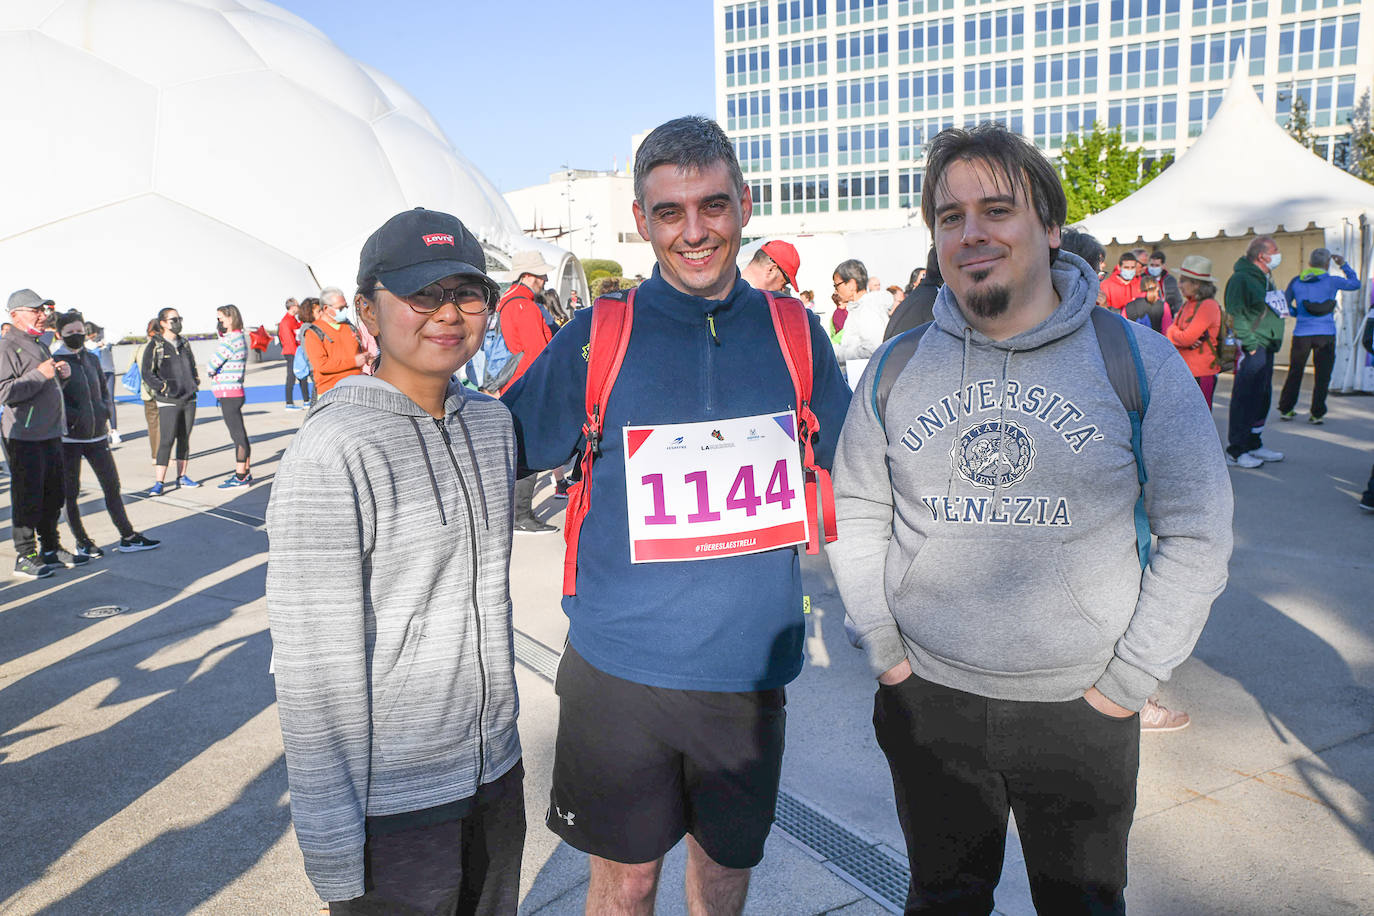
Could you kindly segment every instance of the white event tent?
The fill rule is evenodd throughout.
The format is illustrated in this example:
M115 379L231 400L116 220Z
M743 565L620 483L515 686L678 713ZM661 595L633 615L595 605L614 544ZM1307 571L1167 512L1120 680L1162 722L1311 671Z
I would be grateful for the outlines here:
M1103 242L1133 243L1138 240L1205 238L1304 230L1311 223L1325 232L1325 248L1345 254L1362 278L1362 290L1342 294L1338 311L1337 367L1331 383L1336 390L1374 390L1374 371L1367 367L1358 337L1367 313L1374 234L1374 187L1321 159L1293 140L1266 111L1246 77L1247 67L1243 57L1235 65L1232 81L1216 113L1198 140L1169 168L1136 193L1079 224ZM1231 265L1215 264L1214 273L1224 282ZM1292 265L1294 273L1306 265Z
M265 0L5 0L0 5L0 135L0 296L26 286L103 324L111 335L143 331L148 318L165 305L179 308L190 332L213 328L215 306L237 303L250 325L276 323L286 297L313 295L325 284L351 292L362 242L385 218L420 205L456 214L481 239L497 265L506 266L516 250L535 249L560 271L550 284L586 292L577 259L557 246L525 237L503 196L453 145L423 106L392 79L348 57L311 24Z

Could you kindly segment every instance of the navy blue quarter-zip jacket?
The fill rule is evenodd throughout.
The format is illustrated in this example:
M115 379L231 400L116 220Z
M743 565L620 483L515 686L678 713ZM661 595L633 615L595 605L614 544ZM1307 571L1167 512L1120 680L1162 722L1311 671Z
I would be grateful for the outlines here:
M799 548L686 562L630 563L622 427L723 420L796 409L796 397L764 296L739 278L726 300L708 300L681 293L662 280L658 268L636 293L632 331L623 365L607 404L602 453L595 461L590 509L581 529L577 595L563 597L573 647L596 668L620 678L658 687L733 692L775 688L791 681L801 670L804 629ZM502 398L514 416L521 472L559 467L582 449L587 365L592 309L585 309L559 332L531 368ZM810 315L814 376L812 407L821 425L815 448L817 464L829 468L851 396L817 317Z

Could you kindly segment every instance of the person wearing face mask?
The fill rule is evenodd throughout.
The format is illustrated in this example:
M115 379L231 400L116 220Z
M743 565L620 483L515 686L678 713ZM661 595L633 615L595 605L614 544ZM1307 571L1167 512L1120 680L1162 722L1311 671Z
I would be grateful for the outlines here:
M1229 412L1228 429L1227 465L1258 469L1263 463L1283 461L1284 453L1264 447L1261 437L1271 404L1274 355L1282 342L1287 305L1284 294L1274 284L1272 272L1282 262L1278 246L1271 236L1259 236L1250 243L1244 256L1238 259L1225 287L1224 306L1232 321L1239 348Z
M196 404L200 379L190 344L181 334L184 322L176 308L163 308L158 315L159 334L153 338L143 357L142 374L158 405L159 421L159 447L154 469L155 482L149 491L149 496L160 496L164 492L166 474L174 443L177 451L177 481L179 486L191 488L200 486L186 473L190 454L189 441L195 420Z
M1128 251L1120 255L1117 266L1108 277L1101 281L1100 288L1106 295L1106 307L1122 312L1128 303L1143 296L1138 276L1139 263L1134 253Z
M1178 315L1181 311L1184 304L1184 299L1177 280L1171 272L1165 267L1166 258L1165 253L1159 248L1150 253L1146 269L1147 275L1155 279L1159 286L1160 296L1164 301L1173 315Z
M63 389L66 428L62 438L65 506L68 523L76 543L76 554L92 560L104 557L104 552L89 535L82 521L79 504L81 464L83 460L89 463L102 489L106 509L121 538L116 550L125 553L154 549L161 542L144 536L133 528L122 501L118 472L109 446L108 397L99 357L86 347L87 331L91 326L85 323L81 312L73 310L59 315L56 328L61 343L54 352L54 358L70 366L69 380Z
M335 287L327 287L321 291L315 320L303 330L301 345L305 348L313 376L316 401L344 378L362 373L368 355L352 323L347 300L341 290Z
M249 464L251 448L242 417L245 394L243 383L248 346L241 313L234 304L221 306L217 311L217 330L221 342L207 364L214 394L219 403L225 423L235 447L235 472L218 486L221 489L251 486L252 480Z

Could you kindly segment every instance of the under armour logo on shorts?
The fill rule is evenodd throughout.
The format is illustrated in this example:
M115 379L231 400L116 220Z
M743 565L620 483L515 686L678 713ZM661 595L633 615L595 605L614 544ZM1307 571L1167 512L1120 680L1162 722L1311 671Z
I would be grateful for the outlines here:
M556 806L555 809L557 816L565 821L569 827L574 826L575 813L570 811L566 813Z

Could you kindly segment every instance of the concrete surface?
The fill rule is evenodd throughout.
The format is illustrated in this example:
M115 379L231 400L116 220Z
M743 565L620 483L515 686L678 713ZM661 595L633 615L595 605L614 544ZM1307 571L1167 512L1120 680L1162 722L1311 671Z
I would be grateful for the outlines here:
M232 468L232 451L216 409L201 410L193 440L192 474L207 485L156 500L129 496L134 526L165 542L158 551L108 557L42 581L0 580L0 913L215 914L314 914L320 905L303 874L291 824L271 678L263 592L267 539L261 525L275 465L304 414L258 403L245 410L259 483L246 492L213 488ZM1230 580L1194 655L1163 689L1163 701L1190 711L1195 723L1182 733L1145 735L1127 902L1143 914L1374 913L1374 519L1354 507L1374 456L1374 398L1333 398L1326 426L1273 422L1265 443L1288 453L1287 461L1254 471L1234 470L1237 544ZM843 613L823 556L805 561L813 607L806 671L789 689L789 726L783 788L902 859L889 775L870 728L873 682L843 634ZM551 684L519 666L529 821L521 913L582 913L587 862L542 826L558 713ZM887 913L807 849L775 829L746 908L754 914ZM517 628L557 651L567 629L558 604L561 537L518 537L512 573ZM126 442L116 453L127 493L148 487L151 470L140 410L120 405ZM1012 834L997 907L1004 915L1033 913L1019 848ZM117 540L88 469L82 505L87 525L108 550ZM683 913L681 846L666 863L658 911ZM273 384L285 373L280 362L250 365L249 384ZM0 565L11 566L7 499L0 513ZM129 608L118 616L88 621L78 612L111 602ZM545 485L535 499L542 515L557 520L562 508ZM1227 385L1223 383L1214 417L1224 427Z

